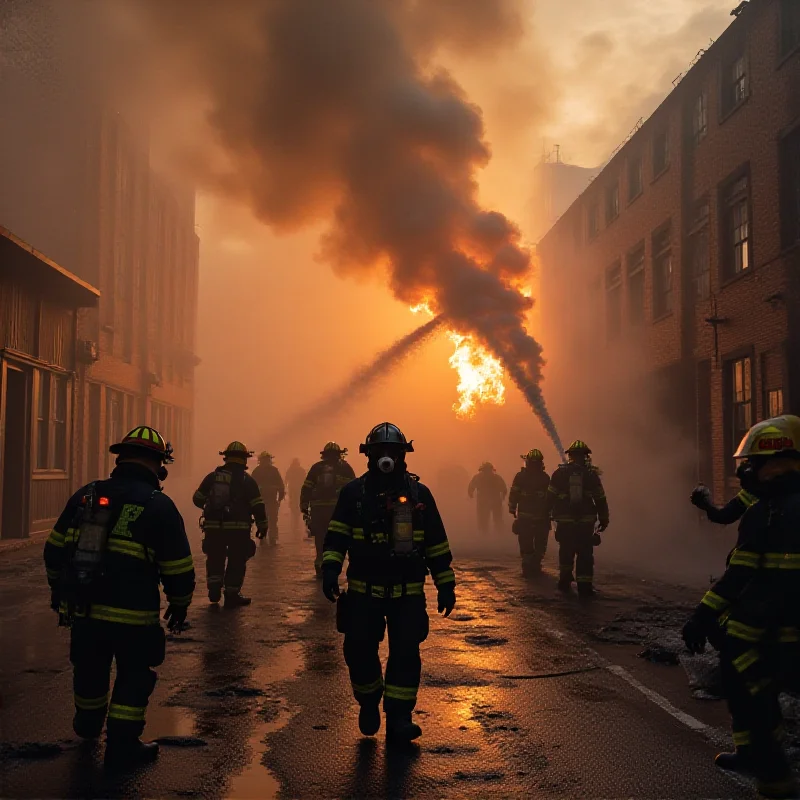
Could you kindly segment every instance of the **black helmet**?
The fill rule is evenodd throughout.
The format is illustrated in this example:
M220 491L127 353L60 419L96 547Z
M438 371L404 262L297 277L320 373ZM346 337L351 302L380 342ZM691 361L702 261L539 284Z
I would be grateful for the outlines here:
M388 422L383 422L373 428L367 436L365 442L359 445L359 452L363 454L367 453L370 447L378 445L400 445L405 452L414 452L413 441L408 441L405 436L399 428L393 424Z

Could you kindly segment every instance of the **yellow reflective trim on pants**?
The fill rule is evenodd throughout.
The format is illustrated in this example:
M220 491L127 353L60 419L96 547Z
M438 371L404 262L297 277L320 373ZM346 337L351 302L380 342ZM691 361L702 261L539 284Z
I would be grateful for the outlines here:
M328 527L328 532L340 533L346 535L350 535L352 528L348 525L342 522L335 520L331 520Z
M99 605L91 605L89 611L89 618L96 620L143 626L159 624L159 610L151 611L122 609Z
M146 707L136 707L117 704L112 702L109 707L108 718L127 721L139 722L145 720Z
M713 591L709 590L702 599L701 603L709 607L715 611L723 611L730 604L727 600Z
M746 671L750 667L760 660L760 655L755 649L751 649L734 659L732 663L736 670L741 673Z
M756 682L752 682L748 683L748 690L751 695L755 695L768 688L772 685L772 681L770 678L766 678Z
M794 553L765 553L763 557L763 566L767 569L792 570L800 570L800 554Z
M576 583L587 583L591 584L593 581L593 576L589 575L576 575Z
M54 529L50 533L47 540L46 539L46 544L53 545L57 547L63 547L65 543L65 536Z
M162 575L177 575L186 573L193 569L193 557L190 555L181 559L169 561L159 561L158 564Z
M405 595L424 595L424 582L405 583ZM365 594L367 590L367 584L363 581L348 579L348 590L358 593ZM377 598L386 598L386 587L382 586L372 585L370 595ZM393 599L403 596L403 585L392 586L389 597Z
M738 749L738 747L750 745L751 741L751 735L750 731L734 731L732 735L734 744Z
M109 694L107 693L99 697L93 698L85 698L77 694L74 694L74 703L76 707L81 710L88 711L105 710L108 702Z
M761 559L761 555L758 553L736 549L734 550L729 563L732 566L736 565L754 568L754 569L759 567Z
M382 690L384 685L382 676L371 683L367 684L361 684L351 683L354 692L360 694L372 694Z
M735 620L728 620L726 624L726 631L728 635L741 640L753 643L759 642L764 634L764 629L749 626Z
M449 542L446 541L442 543L425 549L425 554L427 558L434 558L451 552Z
M330 550L323 553L322 562L323 564L328 563L336 563L341 564L344 560L344 555L337 551Z
M182 596L167 596L167 601L169 605L184 606L190 605L193 598L193 593ZM222 583L222 577L218 580Z
M449 569L433 575L435 584L437 587L443 584L455 582L455 577L454 573L452 569Z
M384 694L385 698L400 700L412 701L416 700L418 692L418 687L402 687L389 684L386 684Z

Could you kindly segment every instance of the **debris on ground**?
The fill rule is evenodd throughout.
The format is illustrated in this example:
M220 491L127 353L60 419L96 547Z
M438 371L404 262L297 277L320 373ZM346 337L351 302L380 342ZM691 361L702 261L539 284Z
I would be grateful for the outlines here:
M679 653L674 650L656 645L651 645L639 653L638 657L646 660L652 663L674 666L679 666L680 662L679 657Z
M264 692L260 689L239 684L233 684L215 689L206 691L205 694L212 697L250 697L263 696Z

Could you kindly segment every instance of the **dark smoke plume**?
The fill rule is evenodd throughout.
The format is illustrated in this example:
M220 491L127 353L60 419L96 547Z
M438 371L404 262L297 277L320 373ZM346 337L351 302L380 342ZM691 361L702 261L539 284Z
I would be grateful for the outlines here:
M419 347L438 331L444 321L442 317L436 317L400 339L388 348L380 353L369 363L360 368L338 387L279 427L265 438L271 442L287 439L310 425L332 417L345 410L346 405L356 397L363 398L367 391L388 375Z
M500 359L560 451L561 445L540 389L543 362L540 345L526 332L525 317L533 303L520 290L530 271L530 255L516 226L500 213L485 210L478 204L476 174L490 159L480 110L469 102L451 75L435 66L436 49L478 50L483 57L513 42L524 30L518 0L270 0L221 3L216 0L135 0L129 8L139 15L148 45L160 48L147 59L158 68L158 86L165 90L171 80L183 81L182 90L202 98L212 144L182 141L182 156L202 186L249 206L261 220L277 229L293 229L323 220L330 224L319 253L340 275L384 271L395 297L410 305L425 301L457 331L474 336Z

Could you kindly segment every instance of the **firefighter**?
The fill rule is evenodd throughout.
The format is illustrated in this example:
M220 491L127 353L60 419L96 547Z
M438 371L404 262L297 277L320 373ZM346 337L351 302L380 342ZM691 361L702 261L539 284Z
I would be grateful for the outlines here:
M322 562L323 546L329 523L341 489L356 477L352 468L346 460L347 448L342 448L334 441L325 444L320 454L322 459L311 467L302 486L300 497L300 509L308 522L309 536L314 538L316 553L314 564L317 579L322 578Z
M575 440L566 451L568 462L558 467L551 477L548 492L548 507L550 515L556 524L556 541L560 544L559 555L560 578L558 585L559 590L569 593L573 580L577 581L578 593L583 596L593 596L594 547L601 543L599 534L606 529L609 523L609 511L605 493L600 476L600 470L590 462L591 450L583 441Z
M81 739L99 738L107 717L106 762L113 766L133 765L156 758L159 744L141 742L149 698L158 677L153 668L162 664L165 656L165 635L159 621L160 601L159 582L163 585L168 605L164 618L173 632L183 630L195 583L193 561L182 517L170 498L162 493L160 483L168 475L164 465L173 461L173 449L155 429L140 425L109 449L118 457L110 478L85 485L72 496L46 541L44 556L53 609L59 612L60 624L71 627L70 659L72 663L75 710L73 729ZM111 664L116 661L116 677L109 702Z
M541 573L541 566L547 547L551 523L548 511L548 492L550 477L545 470L544 457L540 450L534 448L521 457L525 465L515 476L509 496L509 513L516 518L511 529L518 539L524 577L534 577Z
M301 517L300 504L300 492L306 475L306 471L301 465L299 459L294 458L291 463L285 475L285 485L288 492L293 531L297 529Z
M490 516L493 521L495 530L499 533L502 529L502 508L503 502L508 493L506 484L502 477L496 473L494 466L490 462L485 462L479 466L478 472L472 479L468 487L468 495L471 500L477 492L477 518L479 532L484 535L488 533Z
M278 536L278 517L280 504L285 499L285 486L279 470L274 466L273 457L268 451L262 451L258 458L258 465L254 470L252 476L258 485L265 504L266 512L269 523L268 540L271 545L277 544Z
M194 505L202 509L201 527L204 535L202 548L207 557L206 565L208 596L211 603L219 603L224 587L225 607L245 606L251 604L251 598L243 596L241 592L246 572L247 561L255 555L256 547L250 535L253 519L256 524L256 537L261 540L267 535L269 526L265 506L257 483L247 472L247 461L253 454L242 442L233 441L221 452L224 463L204 478L193 498Z
M715 762L719 767L755 775L761 796L776 798L795 797L798 789L779 739L782 719L778 693L785 689L796 689L800 642L800 467L800 417L782 416L755 424L741 442L733 458L742 461L737 472L744 490L757 499L744 516L748 523L743 541L733 552L724 576L707 592L682 632L689 652L703 652L707 640L720 651L724 687L732 720L734 752L718 754Z
M405 457L414 447L396 426L385 421L372 429L359 449L368 459L368 472L343 488L328 527L323 556L323 592L332 603L338 596L337 629L344 634L344 656L348 667L354 696L360 706L359 728L366 737L376 734L381 724L379 705L383 696L387 740L400 744L420 737L421 728L411 720L421 676L420 644L427 638L429 626L424 589L425 576L430 570L438 592L438 610L448 617L455 605L455 577L451 565L452 558L445 528L430 490L406 469ZM384 682L378 648L388 626L389 653ZM340 595L338 581L345 556L349 556L348 590Z

